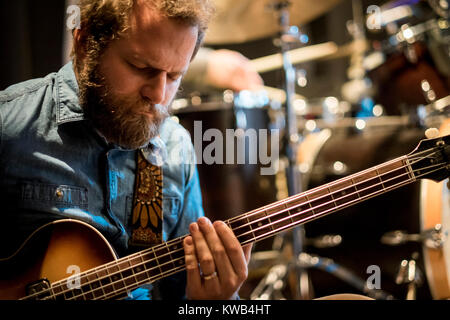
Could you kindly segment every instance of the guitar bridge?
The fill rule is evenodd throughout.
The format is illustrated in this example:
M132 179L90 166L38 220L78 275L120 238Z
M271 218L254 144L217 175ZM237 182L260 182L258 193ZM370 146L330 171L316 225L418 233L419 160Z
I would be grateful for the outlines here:
M31 300L44 300L48 299L51 295L50 286L50 282L46 279L40 279L27 285L26 288L27 298Z

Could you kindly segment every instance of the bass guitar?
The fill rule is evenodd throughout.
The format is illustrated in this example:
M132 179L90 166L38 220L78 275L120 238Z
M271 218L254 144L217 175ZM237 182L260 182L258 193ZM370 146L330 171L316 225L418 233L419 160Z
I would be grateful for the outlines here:
M32 233L17 251L12 256L0 260L0 299L69 300L88 300L120 298L143 284L150 283L185 269L183 242L184 237L177 238L164 243L118 259L111 246L99 232L88 224L79 221L66 219L55 221L43 226ZM242 245L264 239L310 221L421 179L440 181L450 176L450 135L423 140L419 144L411 153L349 176L235 217L226 221Z

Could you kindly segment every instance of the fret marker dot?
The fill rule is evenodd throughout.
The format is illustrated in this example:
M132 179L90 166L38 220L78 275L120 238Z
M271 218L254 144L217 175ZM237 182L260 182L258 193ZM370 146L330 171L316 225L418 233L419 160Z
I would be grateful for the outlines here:
M260 223L259 221L258 226L261 227L262 225L261 221Z

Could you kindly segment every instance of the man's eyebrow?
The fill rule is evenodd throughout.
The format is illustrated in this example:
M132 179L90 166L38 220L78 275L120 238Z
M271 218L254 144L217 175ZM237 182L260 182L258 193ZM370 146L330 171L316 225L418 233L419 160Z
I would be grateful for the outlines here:
M132 52L131 56L133 60L144 65L144 68L159 70L164 70L160 68L153 65L141 58L136 54ZM189 66L189 64L185 69L178 71L167 72L169 75L174 76L183 76L187 73Z
M174 76L181 76L181 77L185 75L187 73L188 69L187 67L185 70L180 71L168 72L169 75Z

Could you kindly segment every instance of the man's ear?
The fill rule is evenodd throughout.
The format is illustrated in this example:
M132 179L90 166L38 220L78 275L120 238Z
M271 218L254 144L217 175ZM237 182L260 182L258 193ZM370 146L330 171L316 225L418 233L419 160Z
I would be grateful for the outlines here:
M82 30L77 28L73 30L73 43L72 54L73 58L74 70L76 74L83 72L84 66L83 68L83 63L85 59L86 55L86 38L85 34Z
M78 28L77 28L73 30L73 45L74 53L78 61L82 61L84 59L86 52L85 50L86 46L86 38L82 30Z

